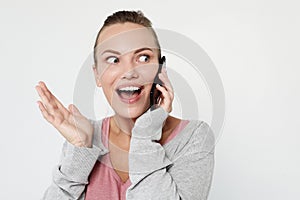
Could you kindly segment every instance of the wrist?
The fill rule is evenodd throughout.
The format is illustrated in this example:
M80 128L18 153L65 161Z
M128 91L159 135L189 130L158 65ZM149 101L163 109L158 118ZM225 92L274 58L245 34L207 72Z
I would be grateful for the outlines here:
M162 127L165 120L168 116L169 113L165 111L161 106L153 111L148 111L146 112L136 120L135 124L132 131L132 138L148 139L149 138L158 140L161 137Z
M83 147L92 148L92 138L86 137L79 137L81 138L77 141L71 142L70 143L77 147Z

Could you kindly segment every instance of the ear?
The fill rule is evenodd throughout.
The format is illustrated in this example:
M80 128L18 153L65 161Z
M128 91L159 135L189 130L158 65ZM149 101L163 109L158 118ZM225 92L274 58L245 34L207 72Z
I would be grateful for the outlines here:
M101 87L100 75L99 74L96 66L95 65L94 63L93 66L93 70L95 78L96 84L98 87Z

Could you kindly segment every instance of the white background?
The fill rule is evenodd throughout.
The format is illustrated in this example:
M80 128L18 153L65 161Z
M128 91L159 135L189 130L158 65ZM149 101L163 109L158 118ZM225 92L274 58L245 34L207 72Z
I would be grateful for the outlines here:
M51 182L52 169L58 161L63 139L55 129L42 118L36 103L38 96L34 88L39 80L45 81L61 101L66 105L71 103L76 76L82 64L91 52L97 32L106 16L120 9L141 9L152 21L154 26L172 30L183 34L197 42L207 53L216 65L224 84L226 97L226 119L223 131L216 148L216 163L214 177L209 199L248 200L258 199L265 200L299 199L300 159L299 113L300 109L299 79L300 7L297 1L260 0L244 1L239 0L215 1L160 1L99 1L60 1L56 0L48 1L10 1L1 1L0 12L1 30L0 34L1 98L1 133L0 148L1 168L0 199L40 199Z

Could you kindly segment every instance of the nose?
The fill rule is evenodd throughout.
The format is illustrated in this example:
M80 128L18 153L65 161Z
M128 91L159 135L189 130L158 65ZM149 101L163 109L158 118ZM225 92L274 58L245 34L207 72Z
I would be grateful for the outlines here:
M132 69L126 72L122 75L122 78L127 79L139 78L138 77L138 75L135 69L135 68Z
M122 76L122 78L126 79L130 79L137 78L139 77L138 70L135 68L137 68L133 60L129 56L128 59L124 59L124 63L123 61L124 66L123 67L125 72L124 73Z

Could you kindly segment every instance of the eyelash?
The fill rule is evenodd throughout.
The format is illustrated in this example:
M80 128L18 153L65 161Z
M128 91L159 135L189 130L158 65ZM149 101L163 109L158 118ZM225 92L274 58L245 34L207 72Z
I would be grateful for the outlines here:
M151 57L150 55L146 54L142 54L138 56L138 59L143 56L146 56L148 60L148 62ZM146 60L145 62L147 62Z
M115 56L110 56L106 58L105 61L111 64L117 64L115 62L111 63L113 62L109 62L107 61L111 58L116 58L118 61L116 62L120 62L119 61L119 58ZM146 56L148 60L148 62L151 57L150 55L146 54L141 54L137 56L137 61L139 61L139 58L143 56ZM145 62L147 62L146 60Z
M110 56L106 58L105 61L111 64L114 64L110 62L107 61L111 58L116 58L118 61L119 63L119 58L115 56Z

